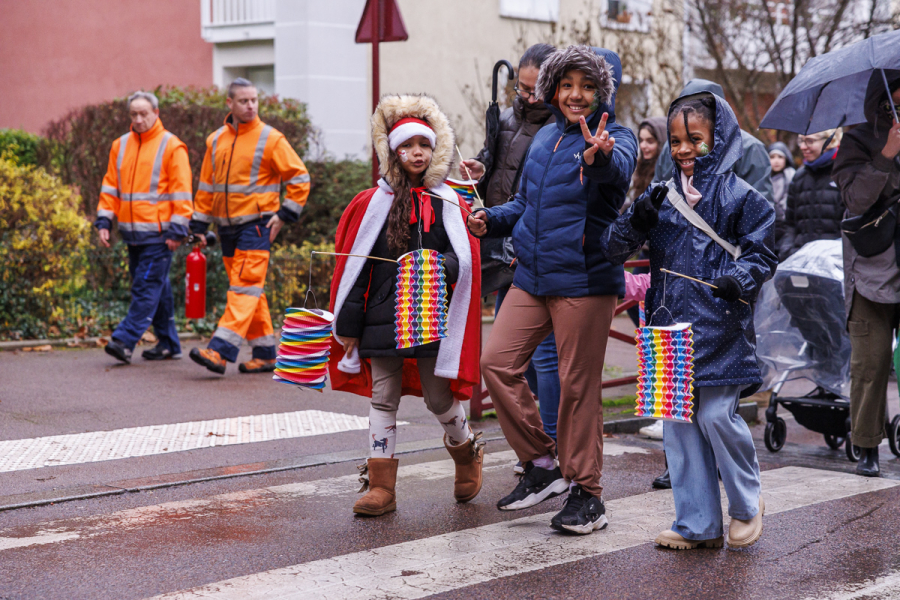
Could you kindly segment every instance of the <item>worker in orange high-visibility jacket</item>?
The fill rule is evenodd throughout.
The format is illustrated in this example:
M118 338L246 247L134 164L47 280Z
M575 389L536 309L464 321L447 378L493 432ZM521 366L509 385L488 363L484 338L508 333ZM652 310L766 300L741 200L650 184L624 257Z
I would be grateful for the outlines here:
M143 359L154 360L181 358L181 349L174 319L174 304L169 275L173 252L189 234L189 224L192 213L192 179L186 144L165 129L159 117L158 100L151 92L137 92L128 98L128 110L132 122L131 131L113 141L106 175L103 179L95 224L99 231L100 244L108 248L113 217L117 219L119 233L128 247L132 298L127 315L113 333L105 349L108 354L125 363L130 363L134 347L152 323L159 345L142 353Z
M271 245L284 224L296 222L306 202L310 188L310 178L305 166L284 135L258 119L258 90L248 81L240 77L230 85L226 102L230 110L224 125L207 138L207 150L202 167L191 226L193 232L202 234L211 223L217 224L229 286L226 309L207 348L193 348L190 353L191 359L217 373L224 374L227 362L236 362L241 344L246 340L252 348L252 359L239 365L240 372L249 373L274 371L277 346L264 288ZM283 186L286 198L278 204Z

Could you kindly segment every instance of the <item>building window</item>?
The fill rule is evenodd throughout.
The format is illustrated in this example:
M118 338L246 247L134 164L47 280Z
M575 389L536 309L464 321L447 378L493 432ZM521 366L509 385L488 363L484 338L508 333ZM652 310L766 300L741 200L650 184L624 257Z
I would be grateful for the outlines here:
M607 8L605 12L601 12L600 21L602 26L609 28L645 32L650 30L652 15L652 0L607 0Z
M267 95L275 95L275 89L274 65L260 65L262 66L230 67L225 67L225 79L224 86L226 87L234 80L238 78L244 78L250 81L259 91L263 92Z
M503 17L548 22L557 22L559 18L560 3L559 0L500 0L500 16Z

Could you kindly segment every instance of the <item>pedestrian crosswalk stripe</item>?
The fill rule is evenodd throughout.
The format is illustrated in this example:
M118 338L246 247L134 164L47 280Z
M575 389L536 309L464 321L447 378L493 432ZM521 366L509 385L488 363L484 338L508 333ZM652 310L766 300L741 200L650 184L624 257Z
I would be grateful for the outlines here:
M0 441L0 473L51 466L76 464L161 454L204 448L278 440L368 429L368 417L313 410L291 412L226 418L170 424L155 425L26 439Z
M317 498L344 495L356 497L359 486L358 474L281 485L217 495L211 497L165 503L122 510L108 514L80 517L45 523L38 532L16 537L15 530L0 530L0 551L11 549L50 544L72 540L94 538L109 534L133 531L159 523L162 517L164 521L212 518L224 512L254 510L258 507L308 497ZM442 460L402 466L399 468L397 487L399 495L408 497L426 481L448 480L448 498L451 492L455 466L452 460ZM511 469L517 457L511 450L485 454L483 465L484 472L488 477L494 472ZM617 456L628 453L648 454L645 448L606 442L603 453L608 456Z
M808 600L897 600L900 596L900 571L895 571L887 575L859 583L843 584L839 589L829 592L821 590L817 596L805 598Z
M320 560L235 578L179 592L157 596L154 600L185 600L205 598L250 600L254 599L293 598L339 600L386 598L410 600L486 582L496 579L564 564L649 543L658 532L670 527L675 514L671 491L660 491L610 501L606 504L611 523L607 529L588 536L572 537L554 533L548 526L552 512ZM855 495L895 487L899 482L798 467L786 467L762 472L762 487L769 515Z

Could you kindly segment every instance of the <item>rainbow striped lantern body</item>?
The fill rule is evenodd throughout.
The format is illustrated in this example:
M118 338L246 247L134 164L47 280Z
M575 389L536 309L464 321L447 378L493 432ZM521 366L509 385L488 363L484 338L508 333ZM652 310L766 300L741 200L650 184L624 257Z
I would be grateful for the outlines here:
M476 197L475 186L478 182L475 180L457 180L450 178L446 179L446 183L471 207Z
M635 413L639 416L685 422L691 422L693 413L693 360L692 331L689 323L678 323L668 327L642 327L636 330L638 362L637 404Z
M325 387L334 315L329 312L317 309L295 308L288 308L285 316L273 379L280 382L320 391Z
M434 342L447 337L447 317L448 307L444 273L444 256L437 251L426 249L422 249L406 253L398 259L399 264L396 297L395 328L397 349L409 348Z

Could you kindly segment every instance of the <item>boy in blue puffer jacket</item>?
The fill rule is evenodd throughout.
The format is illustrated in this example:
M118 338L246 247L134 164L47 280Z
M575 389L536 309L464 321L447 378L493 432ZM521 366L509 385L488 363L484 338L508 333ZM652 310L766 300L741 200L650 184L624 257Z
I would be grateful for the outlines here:
M756 543L762 532L763 503L757 457L749 428L737 412L739 398L753 393L762 381L755 353L752 305L765 281L770 278L778 262L773 250L775 210L763 196L731 170L742 154L741 135L735 115L725 100L708 92L680 97L669 108L668 129L673 165L670 175L673 192L665 184L649 188L607 231L602 243L608 259L620 264L649 241L651 286L646 292L645 307L648 323L662 327L674 321L693 325L693 423L665 421L664 441L674 497L676 519L671 529L658 534L656 544L678 550L724 546L723 520L717 470L720 474L730 504L729 548L742 548ZM685 215L701 217L723 244L692 223ZM710 286L662 273L663 268L707 282Z
M621 63L615 52L583 46L571 46L548 57L541 68L535 93L549 106L557 121L539 130L528 153L515 199L507 204L476 212L467 221L472 234L481 237L512 237L518 263L514 280L483 352L482 372L507 440L525 466L525 474L512 492L497 503L501 510L523 509L566 491L570 492L563 508L551 521L551 527L560 531L587 534L608 524L601 498L602 430L601 382L606 343L617 299L625 293L623 268L606 262L599 245L604 230L619 216L636 162L638 144L632 131L615 123L615 92L621 80ZM560 400L556 443L543 431L539 413L523 374L537 345L553 331L559 355Z

